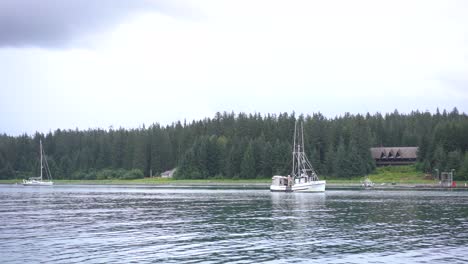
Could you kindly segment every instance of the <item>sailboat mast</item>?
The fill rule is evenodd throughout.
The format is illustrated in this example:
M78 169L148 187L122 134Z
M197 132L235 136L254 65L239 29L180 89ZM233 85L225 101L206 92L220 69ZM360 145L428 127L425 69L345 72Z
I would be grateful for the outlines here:
M294 178L296 175L296 163L295 165L296 159L296 132L297 122L296 120L295 124L293 141L293 154L292 152L293 157L292 157L293 162L292 175Z
M42 142L40 139L40 177L42 181L43 177L43 158L42 154L43 154L42 146Z

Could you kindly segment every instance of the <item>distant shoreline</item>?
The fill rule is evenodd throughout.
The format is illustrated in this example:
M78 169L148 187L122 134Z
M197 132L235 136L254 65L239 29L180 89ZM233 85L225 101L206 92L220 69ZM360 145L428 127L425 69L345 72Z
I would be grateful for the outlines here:
M128 180L54 180L55 186L79 185L90 186L122 186L141 187L182 188L204 188L202 187L213 188L256 189L268 189L270 182L266 180L191 180L179 180L155 178L150 179ZM402 182L396 183L376 183L374 187L367 189L376 190L395 190L400 189L411 190L409 189L421 190L425 189L432 190L468 189L468 187L465 187L465 182L459 182L456 187L445 187L440 185L433 181L422 183L406 183ZM350 181L346 182L339 182L332 180L327 183L327 189L364 189L359 182L354 182ZM15 179L17 180L0 180L0 184L7 185L21 185L21 180Z

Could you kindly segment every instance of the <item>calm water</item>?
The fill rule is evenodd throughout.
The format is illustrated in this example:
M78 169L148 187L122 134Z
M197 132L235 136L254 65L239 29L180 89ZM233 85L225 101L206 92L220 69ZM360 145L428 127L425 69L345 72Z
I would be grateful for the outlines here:
M42 188L15 186L0 186L0 263L227 263L451 263L466 263L468 259L468 191L420 191L330 190L323 194L272 193L265 190L163 189L159 188L58 186Z

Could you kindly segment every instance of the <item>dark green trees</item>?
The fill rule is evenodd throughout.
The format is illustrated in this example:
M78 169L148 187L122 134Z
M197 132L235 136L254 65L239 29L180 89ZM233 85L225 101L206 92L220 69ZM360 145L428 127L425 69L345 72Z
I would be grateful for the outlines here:
M252 143L249 143L245 151L244 152L241 163L240 178L247 179L256 177L256 164Z
M334 166L333 171L336 176L340 178L345 178L350 177L350 162L348 153L343 139L340 139L340 142L337 149L336 153L336 157L334 160Z
M409 114L401 114L396 111L390 114L354 115L347 113L340 117L328 118L319 113L307 116L284 113L277 115L218 113L212 118L190 122L179 122L166 126L155 124L135 129L122 129L58 130L45 135L38 133L32 136L24 135L16 136L0 135L0 178L28 177L38 173L38 141L42 138L49 163L55 178L108 177L140 177L140 173L123 174L137 168L144 176L155 175L177 167L177 177L194 179L219 178L268 178L275 174L286 175L291 173L292 137L296 120L304 121L305 145L306 152L318 174L346 178L369 174L376 167L368 148L379 146L419 146L418 169L428 172L437 169L441 171L455 169L457 177L465 177L467 171L466 158L468 147L468 116L455 109L449 113L441 114L415 111Z
M460 167L459 169L460 170L455 173L456 177L454 177L458 180L468 180L468 152L465 154Z
M15 174L11 165L7 159L6 160L4 152L0 150L0 179L7 179L14 178Z

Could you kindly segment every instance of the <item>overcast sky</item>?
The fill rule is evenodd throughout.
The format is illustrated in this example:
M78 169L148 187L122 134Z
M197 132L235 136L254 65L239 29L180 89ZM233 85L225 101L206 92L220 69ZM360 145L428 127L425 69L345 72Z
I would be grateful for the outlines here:
M46 0L0 0L0 132L14 135L60 129L137 127L154 123L169 124L178 120L202 119L223 111L272 113L287 112L306 113L321 112L330 118L344 113L391 112L395 109L405 113L415 110L435 112L436 108L451 110L455 106L462 112L468 112L468 1L435 1L358 1L273 1L237 0L229 1L73 0L64 1Z

